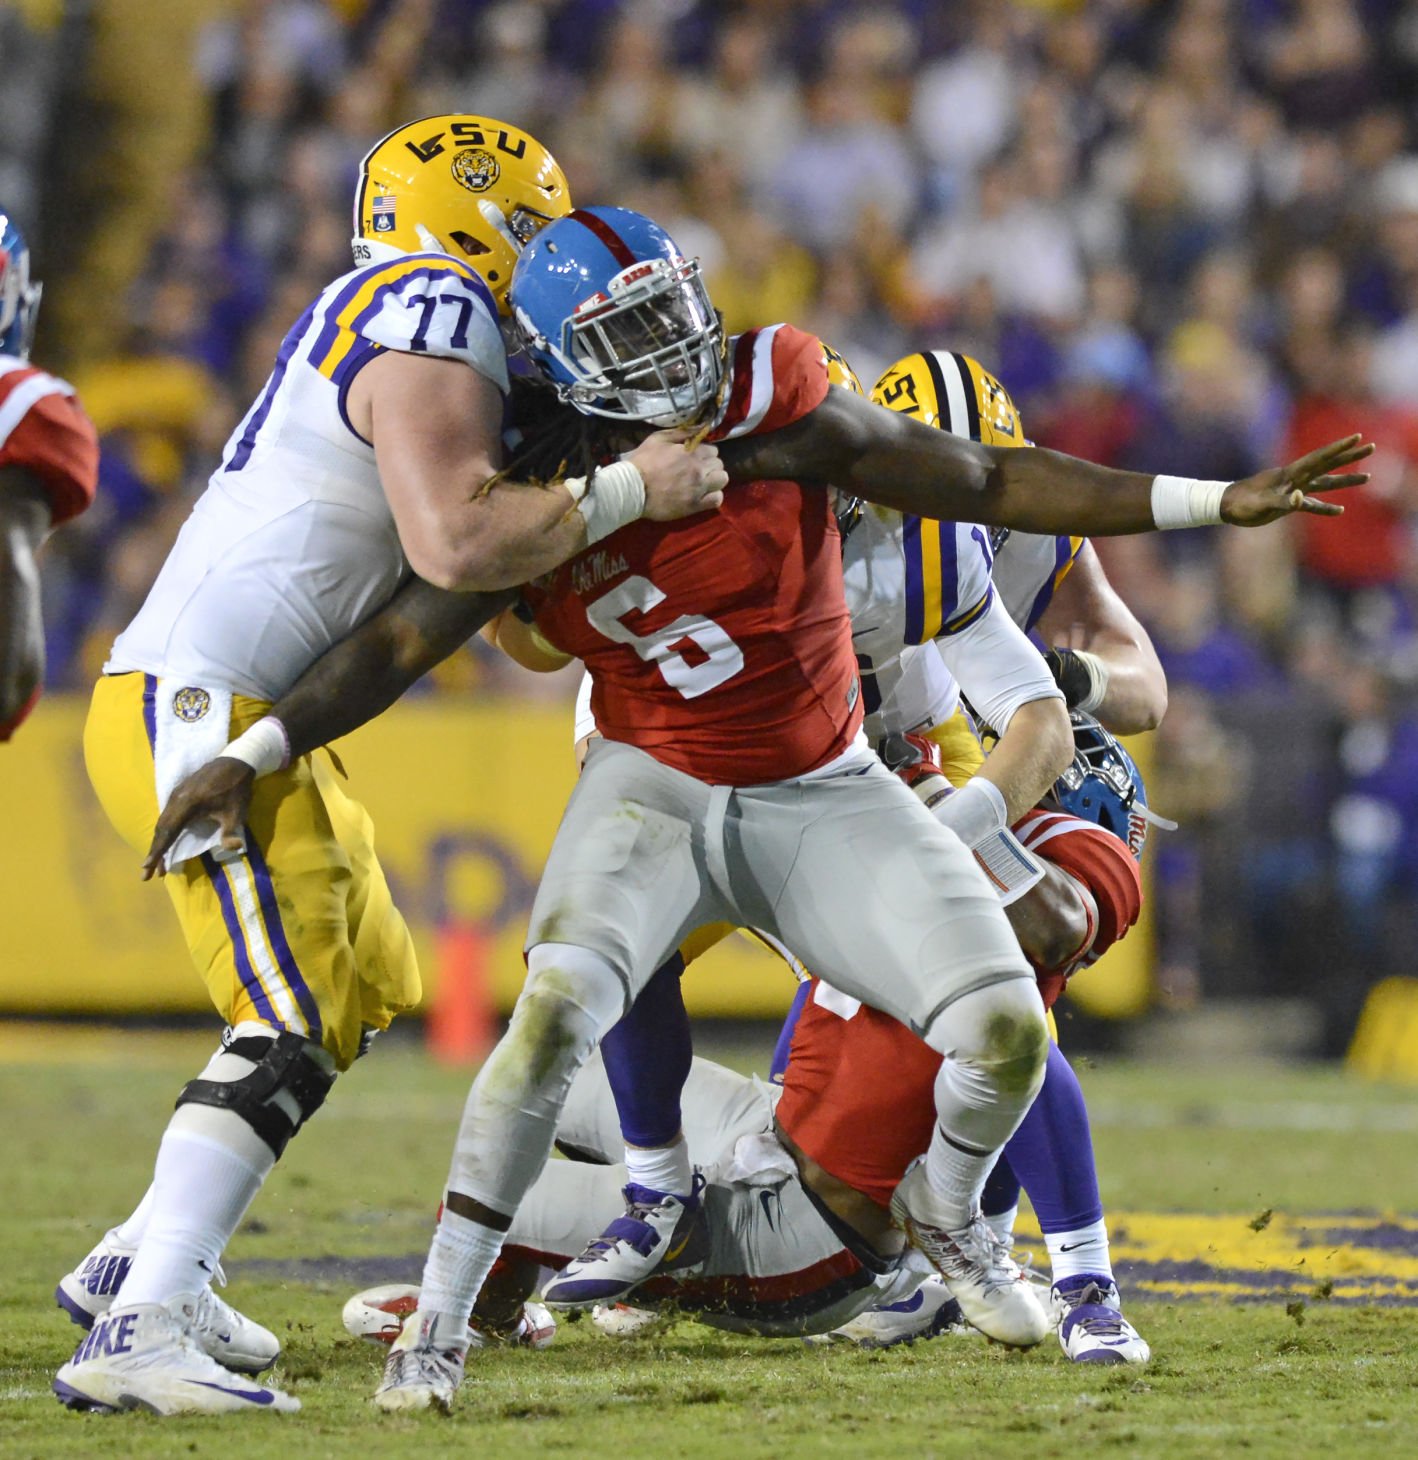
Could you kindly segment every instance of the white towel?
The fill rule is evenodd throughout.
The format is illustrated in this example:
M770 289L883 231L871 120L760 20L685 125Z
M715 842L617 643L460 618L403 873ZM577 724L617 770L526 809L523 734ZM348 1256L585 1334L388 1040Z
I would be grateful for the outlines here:
M155 733L154 755L157 799L160 808L165 807L176 786L186 777L220 754L230 740L232 699L231 691L194 685L184 680L160 676L156 683L154 707ZM204 818L183 829L163 860L168 871L174 870L184 862L218 846L221 837L215 818Z

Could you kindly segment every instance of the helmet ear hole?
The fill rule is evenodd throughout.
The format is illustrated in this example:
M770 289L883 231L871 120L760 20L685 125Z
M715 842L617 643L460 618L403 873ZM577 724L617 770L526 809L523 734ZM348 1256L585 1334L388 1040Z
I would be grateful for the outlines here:
M459 230L451 230L449 236L462 250L468 256L473 257L490 252L487 246L465 231Z

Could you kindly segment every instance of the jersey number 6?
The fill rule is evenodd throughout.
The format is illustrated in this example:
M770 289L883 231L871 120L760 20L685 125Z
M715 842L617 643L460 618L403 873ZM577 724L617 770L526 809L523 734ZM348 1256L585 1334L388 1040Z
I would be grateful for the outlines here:
M723 684L744 667L744 654L719 624L710 618L682 615L658 630L644 636L637 634L622 621L629 613L649 611L665 600L666 594L643 576L631 576L585 607L588 622L605 637L633 648L640 658L655 665L667 683L687 699L693 699ZM706 656L693 664L674 649L688 639Z

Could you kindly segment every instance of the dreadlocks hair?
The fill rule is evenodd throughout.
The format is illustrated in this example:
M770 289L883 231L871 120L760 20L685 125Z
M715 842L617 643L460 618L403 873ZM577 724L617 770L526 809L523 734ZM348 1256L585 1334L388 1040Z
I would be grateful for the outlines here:
M488 483L488 487L505 478L542 486L553 485L568 477L590 477L596 469L624 449L624 431L612 422L583 414L560 399L554 387L538 375L512 377L510 402L512 434L517 443L501 471Z

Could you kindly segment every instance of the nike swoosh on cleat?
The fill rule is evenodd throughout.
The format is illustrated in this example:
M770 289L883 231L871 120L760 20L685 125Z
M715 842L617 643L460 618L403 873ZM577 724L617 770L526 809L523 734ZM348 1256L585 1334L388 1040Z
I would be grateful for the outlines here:
M272 1391L261 1390L245 1391L232 1388L222 1384L208 1381L187 1380L186 1382L203 1387L211 1388L221 1393L230 1395L256 1404L267 1405L274 1403L275 1395Z
M668 1248L662 1261L668 1263L679 1257L688 1246L692 1233L692 1228L675 1247Z

